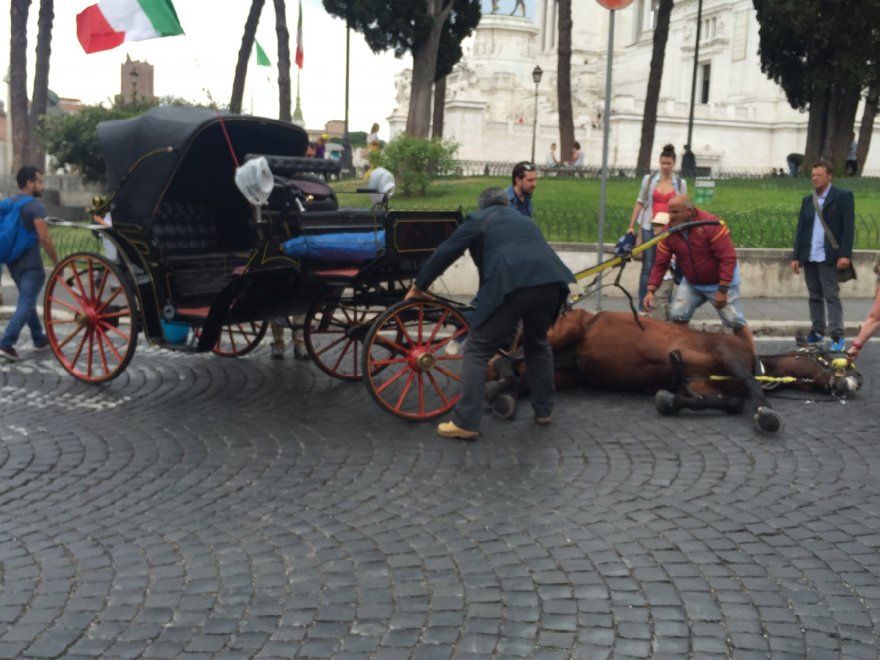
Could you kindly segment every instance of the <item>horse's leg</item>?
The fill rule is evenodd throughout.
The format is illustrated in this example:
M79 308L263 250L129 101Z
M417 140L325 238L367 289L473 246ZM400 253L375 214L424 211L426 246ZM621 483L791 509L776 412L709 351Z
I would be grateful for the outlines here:
M655 407L661 414L672 415L684 409L697 410L719 410L731 414L738 414L742 412L745 401L743 397L721 396L716 394L707 396L689 396L677 394L661 388L655 396Z
M782 416L771 408L760 384L754 377L753 373L754 359L746 360L743 355L732 351L729 347L722 345L718 351L718 356L730 375L744 386L747 393L755 404L755 413L753 418L757 429L766 433L777 433L782 427L783 421Z

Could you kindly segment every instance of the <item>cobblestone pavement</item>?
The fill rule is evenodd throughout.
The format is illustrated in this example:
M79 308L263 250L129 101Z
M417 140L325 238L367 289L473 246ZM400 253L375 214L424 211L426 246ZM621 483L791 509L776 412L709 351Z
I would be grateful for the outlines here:
M861 363L867 383L857 400L846 403L776 399L788 425L779 439L757 435L747 418L709 414L659 418L647 396L579 392L560 394L554 425L535 428L525 410L511 423L487 418L482 440L469 444L436 438L432 426L398 422L377 409L361 384L334 383L308 364L270 361L265 348L237 361L140 348L127 372L106 387L75 383L47 356L0 368L0 656L210 657L280 656L357 658L536 657L824 657L877 658L880 647L880 466L877 416L880 345L872 343Z

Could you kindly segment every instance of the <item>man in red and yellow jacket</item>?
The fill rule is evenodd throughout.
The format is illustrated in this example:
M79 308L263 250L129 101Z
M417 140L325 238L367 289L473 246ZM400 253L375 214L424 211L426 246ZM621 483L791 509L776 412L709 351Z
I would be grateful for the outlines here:
M643 302L645 309L650 310L653 304L654 293L660 285L673 255L683 275L682 280L678 287L670 316L673 322L687 324L698 307L708 301L713 303L723 324L748 343L754 352L754 341L743 314L739 297L740 276L735 250L728 226L721 221L721 225L706 225L671 234L658 244L655 260L648 282L648 291ZM691 200L685 195L678 195L669 202L670 227L699 220L720 220L715 216L697 209Z

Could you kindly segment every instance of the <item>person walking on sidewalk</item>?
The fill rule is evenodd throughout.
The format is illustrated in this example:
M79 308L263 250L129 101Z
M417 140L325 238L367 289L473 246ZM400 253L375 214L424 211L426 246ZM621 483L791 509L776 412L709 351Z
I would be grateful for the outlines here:
M850 360L854 361L866 343L880 328L880 252L875 258L873 270L877 277L877 285L874 303L866 318L862 324L859 334L852 342L851 347L847 350L847 354Z
M522 321L526 372L536 424L550 424L554 394L553 354L546 336L568 294L568 284L576 280L546 241L537 225L522 214L510 208L505 190L489 187L479 196L479 211L471 213L453 234L441 244L420 271L406 299L418 298L468 247L480 274L478 297L464 351L460 399L454 409L452 421L439 424L437 430L440 436L472 440L478 436L488 362L505 340L515 333L518 322Z
M35 235L35 239L19 258L7 265L18 290L18 299L16 308L0 340L0 357L15 362L21 358L14 347L25 324L29 327L34 347L39 350L47 347L49 343L36 309L37 299L46 277L40 249L42 247L56 266L59 260L45 221L46 213L45 205L36 200L43 192L43 172L34 166L24 166L17 172L16 179L20 193L11 198L11 202L20 204L19 213L20 230Z
M825 342L827 306L827 329L831 337L831 351L844 351L844 315L839 293L839 272L851 269L855 222L853 193L832 185L833 167L827 160L818 160L813 165L811 175L814 192L804 197L802 201L790 265L792 272L798 275L802 266L809 294L809 308L811 328L808 338L808 343L821 344Z
M698 210L686 195L678 195L669 201L670 228L688 222L703 220L719 221L721 225L705 225L668 235L657 247L657 254L651 271L643 304L646 310L652 311L654 297L674 255L683 275L678 287L670 315L672 322L687 325L696 309L707 301L712 302L723 325L732 329L735 335L744 340L754 353L754 341L742 311L739 293L740 276L736 253L728 227L714 215Z

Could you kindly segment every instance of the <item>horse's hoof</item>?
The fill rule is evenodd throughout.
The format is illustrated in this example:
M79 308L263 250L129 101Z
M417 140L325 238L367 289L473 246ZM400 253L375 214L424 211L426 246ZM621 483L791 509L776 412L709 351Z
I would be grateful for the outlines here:
M492 405L492 411L494 415L502 419L510 419L515 415L517 408L517 401L511 394L501 394L497 396Z
M783 418L779 413L765 406L757 407L754 417L754 421L757 429L764 433L773 434L779 432L783 426Z
M675 404L675 396L671 391L660 389L655 396L655 406L658 412L663 415L669 415L676 414L679 410Z

